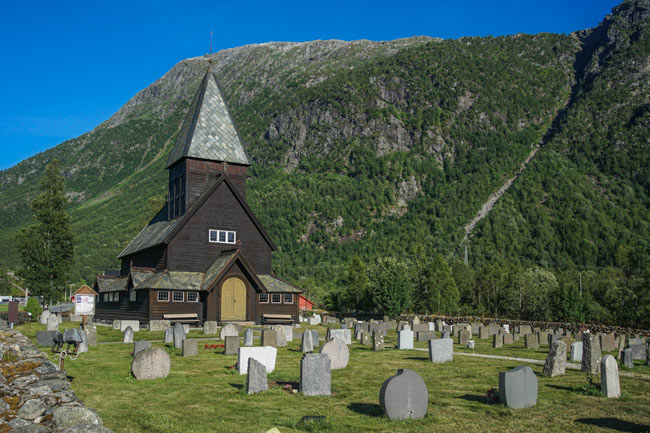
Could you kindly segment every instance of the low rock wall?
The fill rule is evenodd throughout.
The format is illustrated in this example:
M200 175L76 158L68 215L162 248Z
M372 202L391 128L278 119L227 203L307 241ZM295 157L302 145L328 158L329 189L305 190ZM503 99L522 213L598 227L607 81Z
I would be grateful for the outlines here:
M101 419L97 413L85 407L70 388L70 384L66 379L66 371L58 371L57 366L48 360L47 355L39 350L30 340L19 332L8 328L5 323L0 323L0 432L27 433L55 432L72 433L109 433L113 431L103 427Z

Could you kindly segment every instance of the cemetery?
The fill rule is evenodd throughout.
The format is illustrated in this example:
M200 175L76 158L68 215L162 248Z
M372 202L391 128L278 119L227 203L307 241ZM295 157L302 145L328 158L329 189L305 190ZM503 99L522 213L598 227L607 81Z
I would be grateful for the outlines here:
M82 333L86 351L64 361L64 371L53 372L66 379L77 397L104 424L85 431L145 432L266 431L276 428L280 432L321 431L351 432L488 431L518 432L523 431L645 431L650 425L650 366L636 346L649 347L643 337L621 338L588 334L568 336L557 330L460 323L456 324L379 321L372 323L324 317L318 325L272 326L228 324L220 327L208 322L204 329L180 325L151 327L91 324ZM56 367L61 358L43 343L58 331L78 331L79 323L50 320L17 326L17 330L29 338ZM19 414L29 412L25 397L19 403L9 399L6 422L24 422ZM25 378L14 376L3 354L2 376L19 382ZM10 351L4 342L9 331L4 328L0 332L4 354ZM578 340L583 343L582 358L574 359ZM37 394L29 405L39 406L44 397ZM601 341L611 345L615 350L601 350ZM536 348L526 345L535 336Z

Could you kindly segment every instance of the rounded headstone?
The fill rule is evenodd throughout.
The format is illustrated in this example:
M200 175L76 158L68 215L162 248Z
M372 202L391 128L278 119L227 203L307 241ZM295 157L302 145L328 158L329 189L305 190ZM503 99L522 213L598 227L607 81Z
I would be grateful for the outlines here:
M171 363L168 353L163 349L159 347L152 347L140 351L135 357L132 363L132 372L136 380L147 380L163 378L167 377L170 371Z
M39 320L40 324L45 325L47 325L47 321L48 319L52 314L49 310L45 309L41 314Z
M124 331L123 340L123 344L132 344L133 342L133 330L129 325Z
M416 419L425 417L428 405L428 391L426 385L420 376L414 371L407 369L400 369L395 376L388 378L383 384L381 388L379 398L381 407L391 420Z
M220 339L225 341L225 337L228 336L239 336L239 331L238 327L231 323L229 323L222 327L220 334Z
M165 329L164 338L164 343L173 343L174 341L174 328L170 327L169 327Z
M253 329L251 328L247 328L244 334L244 341L243 346L248 347L253 346Z
M311 352L314 350L313 339L312 333L307 330L303 332L301 345L301 349L303 353L306 353Z
M328 342L321 347L320 353L326 353L331 361L331 370L342 369L347 366L349 359L349 350L347 345L341 340L335 337L332 341Z

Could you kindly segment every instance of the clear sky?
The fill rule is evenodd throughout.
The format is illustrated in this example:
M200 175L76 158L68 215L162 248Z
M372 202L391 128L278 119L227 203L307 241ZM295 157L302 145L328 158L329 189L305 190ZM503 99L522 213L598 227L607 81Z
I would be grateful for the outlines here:
M306 41L320 39L354 39L388 40L418 35L446 38L544 32L563 33L595 27L619 0L522 0L410 1L406 0L340 1L176 1L95 1L56 1L2 0L0 6L0 98L0 170L9 167L30 156L90 130L113 114L136 93L160 77L175 64L185 58L199 56L209 51L209 31L214 30L213 51L254 43L273 41Z

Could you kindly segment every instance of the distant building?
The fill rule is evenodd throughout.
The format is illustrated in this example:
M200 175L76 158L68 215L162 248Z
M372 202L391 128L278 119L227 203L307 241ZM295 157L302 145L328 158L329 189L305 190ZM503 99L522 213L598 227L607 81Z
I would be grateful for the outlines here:
M314 303L308 299L302 294L300 294L299 297L299 308L301 311L308 310L312 310Z
M174 147L169 156L166 167L169 172L169 193L167 203L117 257L123 262L119 272L106 271L96 278L94 289L100 294L95 317L99 319L136 319L142 322L161 319L184 322L228 321L281 322L292 323L297 321L302 289L272 274L271 253L277 248L246 202L246 171L250 163L213 72L208 68L182 126Z

